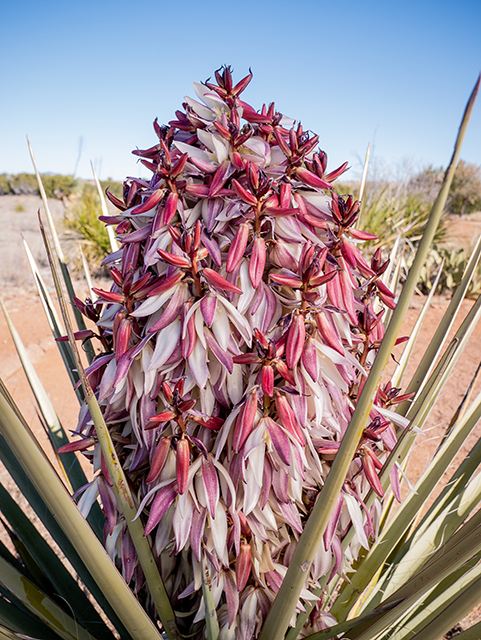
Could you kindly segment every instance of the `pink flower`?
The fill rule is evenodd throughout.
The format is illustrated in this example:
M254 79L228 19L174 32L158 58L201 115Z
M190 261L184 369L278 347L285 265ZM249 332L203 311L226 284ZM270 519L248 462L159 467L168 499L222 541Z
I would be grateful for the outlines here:
M96 289L97 303L75 301L78 309L98 325L96 336L104 349L87 370L130 483L135 487L140 517L155 551L167 589L180 611L197 611L194 622L204 619L201 561L207 562L220 626L227 637L255 638L278 590L300 534L339 447L382 336L384 306L394 308L394 296L379 278L388 266L377 251L369 264L359 248L372 235L354 228L360 203L334 194L332 182L346 170L347 163L328 173L326 153L316 150L319 138L276 110L273 102L257 110L239 98L253 77L251 73L235 84L229 66L215 72L215 81L193 85L198 99L188 98L168 126L153 125L157 141L147 149L135 151L152 174L151 180L127 179L122 199L108 195L120 212L114 219L121 249L110 257L112 290ZM369 427L365 430L319 552L309 571L297 610L303 611L305 601L316 601L311 590L325 574L331 579L375 533L363 499L370 487L382 497L379 476L384 447L392 448L396 438L390 407L405 396L387 387L377 393ZM88 506L99 490L109 531L123 531L105 472L98 473L83 502ZM62 450L87 450L98 446L85 408L77 432L82 439ZM121 535L122 561L126 577L136 559L129 536ZM314 631L330 622L329 614L318 607L309 624ZM343 555L341 540L351 526L355 532L352 547ZM204 630L193 626L185 634L204 638Z

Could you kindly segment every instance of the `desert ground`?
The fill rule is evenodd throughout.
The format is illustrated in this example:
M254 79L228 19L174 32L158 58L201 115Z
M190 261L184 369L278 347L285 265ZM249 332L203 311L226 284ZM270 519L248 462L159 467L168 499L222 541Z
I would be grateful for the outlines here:
M75 428L79 406L64 369L56 344L53 340L30 274L22 243L22 234L28 242L52 293L53 289L38 228L37 210L42 207L40 199L34 196L1 196L0 201L0 221L2 232L0 236L0 272L1 294L6 307L50 396L64 427L68 431ZM420 435L406 473L413 483L419 477L441 438L469 383L481 362L481 325L475 330L429 419L424 435ZM48 443L37 415L35 403L19 361L4 316L0 313L0 376L40 441L48 447ZM406 380L413 371L449 303L449 297L437 296L430 308L408 369ZM481 213L466 219L451 221L448 226L449 239L455 244L469 248L481 231ZM402 335L409 335L424 302L423 296L416 296L404 322ZM472 305L473 300L465 300L451 331L451 337ZM50 204L53 215L60 224L64 213L63 204L58 200L51 200ZM457 458L466 456L474 441L481 436L481 425L478 425L470 440L458 454ZM17 491L5 470L0 469L0 480L17 496ZM78 297L85 297L87 290L85 282L79 281ZM479 619L480 610L469 616L469 622ZM394 357L398 358L403 349L397 347ZM395 365L394 360L389 367L391 372ZM476 394L481 384L475 387Z

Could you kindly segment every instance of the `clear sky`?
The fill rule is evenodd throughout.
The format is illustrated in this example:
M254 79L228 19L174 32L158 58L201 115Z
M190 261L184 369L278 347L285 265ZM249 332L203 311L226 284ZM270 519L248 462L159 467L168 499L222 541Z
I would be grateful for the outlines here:
M151 125L156 116L161 124L172 120L185 95L194 96L191 82L206 80L221 64L232 64L235 80L243 77L251 66L255 78L242 97L256 108L275 100L277 110L301 121L304 127L319 134L321 147L328 153L330 169L348 159L356 178L369 141L373 144L377 164L398 173L406 167L417 170L427 165L446 166L467 99L481 68L481 0L397 0L348 1L336 0L244 0L240 2L211 0L72 1L4 0L0 2L0 173L32 172L25 139L29 134L41 172L72 173L89 178L91 159L103 179L147 175L131 154L132 149L149 147L157 141ZM481 95L469 128L462 155L465 160L481 165Z

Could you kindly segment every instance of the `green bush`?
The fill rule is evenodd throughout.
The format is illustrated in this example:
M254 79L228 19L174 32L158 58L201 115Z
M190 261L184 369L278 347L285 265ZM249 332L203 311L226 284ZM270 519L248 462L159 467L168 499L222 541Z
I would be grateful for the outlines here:
M453 215L467 215L481 210L481 168L477 165L460 160L456 168L456 170L450 190L446 207L446 213ZM442 183L443 175L443 169L430 166L419 173L411 180L411 188L415 191L423 194L427 200L432 199L432 195L436 193Z
M451 249L441 246L434 245L430 250L425 263L421 271L418 286L423 294L428 294L432 288L443 259L444 259L444 265L437 289L437 293L448 292L452 293L460 283L469 261L471 253L462 248L455 248ZM476 271L475 271L467 292L467 297L474 298L481 294L481 268L479 265ZM412 259L408 258L406 262L409 269L411 265Z
M5 174L0 174L0 195L38 195L39 191L36 178L34 174L21 173L17 174ZM53 174L47 173L42 175L43 184L48 198L59 197L67 197L77 190L81 181L70 175Z
M76 243L80 243L83 252L91 267L97 268L102 260L110 251L110 244L107 229L104 223L100 221L99 217L102 213L100 200L94 184L83 183L81 192L67 205L64 225L67 230L73 234Z

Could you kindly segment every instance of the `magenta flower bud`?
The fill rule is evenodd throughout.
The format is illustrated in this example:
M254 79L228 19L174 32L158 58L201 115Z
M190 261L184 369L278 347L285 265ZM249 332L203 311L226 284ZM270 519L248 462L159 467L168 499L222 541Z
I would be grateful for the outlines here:
M389 308L393 310L396 308L396 303L393 298L392 295L387 295L383 293L385 292L378 291L378 295L381 301Z
M80 331L74 332L74 339L77 340L83 340L94 337L95 335L93 331L91 330L82 330ZM55 341L60 342L68 342L69 338L67 335L55 338Z
M230 161L225 160L219 167L213 177L209 190L208 194L209 198L212 198L219 194L227 179L230 165Z
M238 453L247 439L252 429L257 411L257 392L254 388L247 397L241 410L237 418L234 433L234 451Z
M121 317L116 331L115 336L115 352L117 361L128 350L131 333L132 325L130 319L126 317L122 317L120 313L116 316L114 323L114 328L118 317Z
M240 225L234 238L230 246L227 258L226 269L228 273L232 272L238 265L244 254L248 241L250 228L248 223L246 221Z
M221 135L225 139L230 141L231 137L231 135L227 127L226 127L219 122L215 120L214 125L217 130Z
M212 174L216 172L219 166L212 162L205 160L193 157L189 157L189 162L202 172L206 174Z
M357 230L359 229L349 228L346 233L352 237L356 239L367 241L375 240L379 237L374 234L373 234L363 231Z
M382 498L384 494L384 492L376 470L383 466L372 451L367 447L365 447L360 451L363 471L369 484L376 493Z
M355 253L352 248L352 245L343 237L341 237L339 246L343 257L349 266L354 269L357 267L357 257Z
M394 298L395 296L390 290L384 283L382 280L378 279L376 281L376 287L378 288L379 292L390 298Z
M343 174L348 168L348 162L345 162L339 167L335 170L326 175L323 176L324 178L327 182L331 182L335 180Z
M167 199L164 210L163 215L163 224L167 225L171 222L174 217L177 210L178 200L178 193L170 193Z
M292 188L290 183L282 183L280 187L280 207L285 208L289 208L291 200Z
M298 441L301 446L305 446L305 438L295 414L286 397L276 391L274 394L276 410L281 425Z
M295 276L291 276L280 274L275 273L271 273L270 277L274 282L283 286L290 287L295 289L303 287L303 283L301 279Z
M170 173L170 178L173 179L177 178L182 172L185 167L186 163L188 159L188 153L183 153L172 168L171 172Z
M305 343L301 358L303 364L307 372L310 376L314 382L317 382L319 375L318 363L317 350L313 340L312 336L309 336Z
M259 236L254 239L251 257L249 264L249 276L253 287L257 289L262 281L266 260L266 245L264 239Z
M305 337L305 321L303 315L299 314L296 314L292 321L288 332L286 346L286 360L288 368L292 370L296 367L304 347Z
M339 309L341 309L343 305L340 283L339 274L337 268L327 262L325 269L326 274L331 273L336 273L336 277L334 277L327 282L326 285L328 295L332 304Z
M153 416L149 418L149 422L152 423L160 423L169 421L175 418L176 416L175 412L170 410L167 410Z
M240 152L234 151L231 155L231 160L232 164L236 169L241 171L244 170L245 165L244 161L239 153Z
M181 268L187 269L191 268L191 261L187 258L170 253L159 248L157 251L164 261L174 266Z
M163 437L159 442L156 448L152 459L149 473L146 479L146 483L149 484L155 481L159 476L164 468L171 445L170 437Z
M278 145L282 151L285 155L288 159L292 155L291 150L281 134L278 130L277 127L274 131L274 135L278 144Z
M264 365L262 368L261 381L261 385L263 390L265 394L271 397L273 396L274 382L274 373L272 367L268 365Z
M165 399L168 404L173 404L174 398L174 396L170 386L167 381L162 381L161 386Z
M252 206L257 206L257 198L240 184L236 179L232 179L232 186L236 194L240 198L246 203Z
M204 426L213 431L217 431L221 428L225 421L221 418L217 417L204 418L200 416L192 415L191 418L193 421L203 426Z
M307 169L300 167L296 168L296 176L302 181L306 184L312 187L319 189L327 189L332 190L332 185L318 177L318 176Z
M184 273L179 270L175 271L167 277L162 279L161 283L151 283L146 294L149 297L163 293L171 289L177 284L184 278Z
M210 188L208 185L200 184L187 184L185 188L185 192L190 195L192 195L201 198L209 198L209 192Z
M57 450L57 454L69 453L77 451L83 451L87 449L97 442L96 438L92 437L85 437L78 440L64 445Z
M178 485L179 493L183 495L187 487L188 476L189 472L190 456L189 444L188 440L183 437L177 441L176 456L176 476Z
M287 382L293 386L295 386L296 382L291 372L288 368L284 361L280 360L276 360L276 367L277 371Z
M202 274L209 284L210 284L216 288L234 293L242 294L242 290L238 287L229 282L221 276L216 272L209 268L205 268L202 270Z
M249 73L249 74L242 79L233 87L232 92L231 90L232 95L236 95L236 96L243 92L251 81L253 76L252 72Z
M318 330L325 344L337 351L339 354L344 355L344 349L338 334L324 312L320 310L315 317Z
M134 215L137 215L151 210L160 202L162 198L164 193L164 189L158 189L153 192L142 204L134 208L131 213Z
M200 304L201 311L203 316L204 320L208 327L211 327L214 320L217 304L217 298L214 294L210 293L203 297Z
M95 287L91 289L98 297L98 298L105 301L109 303L114 303L125 304L125 298L123 294L116 292L108 292Z
M257 166L252 162L246 162L246 173L249 187L251 191L257 191L259 187L259 170Z

